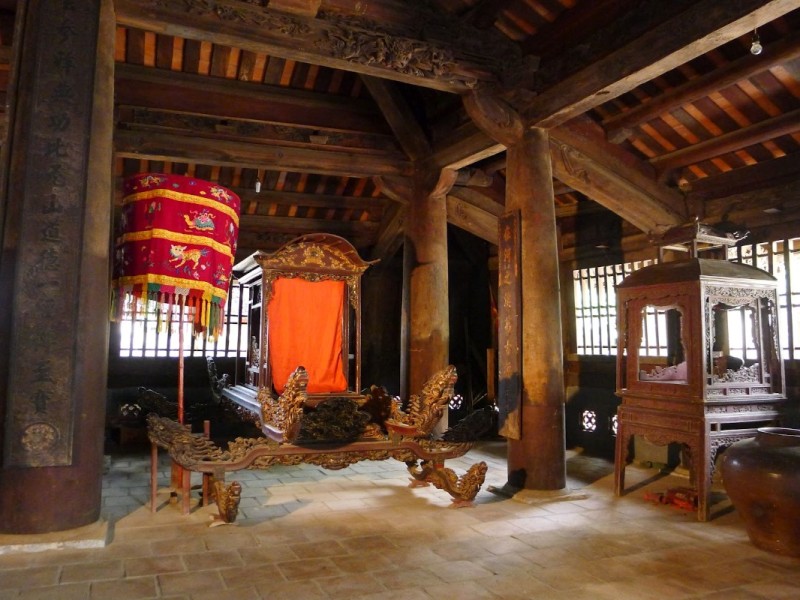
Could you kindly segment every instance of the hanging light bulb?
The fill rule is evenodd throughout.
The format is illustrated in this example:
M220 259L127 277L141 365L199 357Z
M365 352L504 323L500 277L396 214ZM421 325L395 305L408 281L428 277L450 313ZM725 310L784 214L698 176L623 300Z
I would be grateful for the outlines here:
M760 39L757 32L757 29L755 29L753 35L752 41L750 49L751 54L755 55L759 55L763 51L763 47L760 42Z

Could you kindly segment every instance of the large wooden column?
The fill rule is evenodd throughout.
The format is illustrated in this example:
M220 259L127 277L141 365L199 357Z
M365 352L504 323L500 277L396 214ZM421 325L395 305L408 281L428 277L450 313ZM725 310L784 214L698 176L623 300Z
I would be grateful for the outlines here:
M506 207L508 211L518 210L521 218L520 252L521 298L521 440L508 440L508 484L512 487L537 490L559 490L566 486L564 411L563 357L557 236L548 135L544 129L526 130L519 142L507 147ZM500 270L500 280L506 275Z
M111 228L113 129L113 56L115 25L112 0L82 0L78 2L34 0L18 4L20 14L15 32L14 66L10 96L13 117L4 149L3 169L7 172L0 199L5 216L0 257L0 477L0 532L17 534L35 534L73 529L96 522L100 517L108 336L109 245Z
M560 490L566 486L566 454L565 449L563 360L558 247L548 132L542 129L527 129L517 112L500 99L476 92L463 97L465 108L478 127L507 148L506 187L506 215L501 220L500 240L498 321L500 325L500 347L498 352L500 432L508 438L508 485L511 489Z
M409 291L404 296L404 325L407 329L408 357L407 385L401 391L404 395L418 393L429 377L449 363L449 322L446 194L455 182L456 173L450 170L434 171L420 168L414 176L412 197L409 202L404 244L404 290Z

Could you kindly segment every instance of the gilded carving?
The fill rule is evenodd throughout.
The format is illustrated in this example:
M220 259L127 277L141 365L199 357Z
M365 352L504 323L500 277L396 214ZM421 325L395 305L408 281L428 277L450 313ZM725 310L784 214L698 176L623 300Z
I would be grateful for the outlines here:
M484 481L488 468L486 463L482 461L471 466L465 474L459 477L450 468L437 468L429 461L423 461L419 467L409 465L409 471L415 480L433 484L438 489L446 490L452 496L454 506L467 506L471 504Z
M273 399L268 389L263 387L259 389L257 400L261 407L261 420L263 425L268 425L282 432L282 441L287 442L293 441L299 433L303 410L303 405L308 397L307 393L308 373L301 365L291 374L286 384L284 391L277 400Z
M214 475L214 489L220 513L217 524L233 522L236 517L241 490L235 482L226 487L223 482L225 472L247 469L265 469L275 465L314 464L330 470L336 470L364 460L382 460L393 459L404 462L415 480L432 484L450 494L457 506L469 505L477 494L485 478L487 464L483 462L472 465L465 475L458 477L453 470L444 467L444 460L463 456L473 445L473 441L456 441L404 438L394 441L384 438L345 444L332 448L324 443L316 447L312 444L301 446L273 441L267 438L238 438L228 443L227 449L222 449L201 434L192 434L188 428L170 419L152 414L147 417L149 437L152 443L167 450L175 463L186 469Z
M218 516L214 516L212 523L208 526L212 527L224 524L232 524L238 515L238 508L240 503L242 487L240 483L235 481L227 486L222 481L214 481L213 489L216 502L218 509Z
M420 394L411 395L405 413L397 404L393 404L391 417L385 422L390 431L413 437L427 437L441 418L443 413L454 393L454 387L457 377L455 366L449 365L432 376L424 385Z

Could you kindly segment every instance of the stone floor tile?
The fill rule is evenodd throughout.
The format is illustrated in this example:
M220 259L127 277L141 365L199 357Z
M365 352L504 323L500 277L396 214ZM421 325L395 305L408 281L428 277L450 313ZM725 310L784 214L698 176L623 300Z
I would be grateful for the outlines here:
M430 600L431 598L424 590L416 588L410 589L382 591L360 597L360 600Z
M491 576L492 573L474 562L467 560L456 560L454 561L447 561L430 566L428 569L443 581L452 583L459 582Z
M166 556L157 556L135 557L123 560L124 569L126 577L136 577L148 575L155 575L163 573L186 571L186 565L180 555L168 555Z
M194 491L190 515L182 515L179 507L169 503L169 461L160 457L158 511L149 510L149 456L145 454L112 461L112 471L104 477L104 497L115 505L103 508L109 519L110 543L106 548L52 551L0 556L0 598L56 598L193 600L211 598L314 600L338 595L379 600L414 600L440 598L583 600L669 599L784 600L800 588L800 559L767 553L752 546L737 513L718 501L713 521L699 524L693 515L645 502L643 493L686 481L632 465L627 468L629 492L620 498L613 495L612 463L572 452L568 458L568 485L584 491L587 498L543 505L528 505L482 490L472 508L452 510L449 495L433 487L410 489L403 463L383 461L329 473L313 465L237 473L246 491L235 526L208 528L215 507L198 507ZM447 466L459 471L482 459L490 463L487 483L501 487L506 481L505 442L477 449ZM66 583L65 579L96 578Z
M321 589L316 581L277 581L273 582L256 584L256 588L264 599L273 600L314 600L327 598L327 595Z
M38 587L51 586L59 583L59 579L61 568L58 566L44 566L40 567L35 567L16 569L0 570L0 597L2 597L3 590L10 590L23 589L27 587Z
M757 597L772 600L796 600L800 594L800 587L796 581L782 580L773 580L750 584L743 585L739 591L755 594Z
M238 588L219 591L220 590L211 590L203 592L195 592L191 594L191 600L261 600L262 596L255 586L251 585Z
M128 578L112 581L92 582L90 590L90 600L96 600L141 600L153 598L158 598L158 587L155 577L137 577L135 578Z
M436 598L480 600L497 600L498 596L486 589L476 584L472 581L468 582L460 581L428 586L424 588L425 592L432 598Z
M191 594L199 592L205 592L216 591L225 589L224 582L218 570L207 570L205 571L196 571L192 572L159 574L157 578L162 594Z
M358 574L348 573L348 574L336 577L317 579L317 583L329 598L357 598L383 590L381 583L371 574Z
M64 583L121 578L124 574L123 562L119 559L111 560L97 560L85 563L72 564L63 566L59 582Z
M289 581L307 580L340 575L341 573L334 563L330 560L326 558L313 558L311 559L301 559L289 561L278 562L276 565L284 577Z
M295 556L300 559L309 559L327 557L339 555L347 553L346 549L337 541L332 540L321 542L307 542L289 545L290 549Z
M329 558L337 567L341 571L345 573L353 573L370 572L383 570L391 567L391 561L380 553L376 552L350 554L345 556L333 556Z
M210 551L186 554L181 555L182 559L185 564L188 571L204 571L214 569L243 566L243 561L236 549L226 551Z
M395 591L399 590L415 588L423 588L430 585L438 585L444 581L430 570L422 568L395 568L372 573L373 575L386 589Z
M20 590L19 595L10 597L22 600L86 600L90 595L90 582L76 582L56 586L38 587ZM4 597L1 593L0 597Z
M527 576L523 574L506 575L496 576L475 580L475 583L495 596L504 600L528 600L532 598L548 598L553 592L553 588L532 577Z
M527 571L530 576L556 590L576 590L587 584L594 583L602 583L599 578L589 573L584 568L585 562L578 565L568 566L556 566L532 568Z

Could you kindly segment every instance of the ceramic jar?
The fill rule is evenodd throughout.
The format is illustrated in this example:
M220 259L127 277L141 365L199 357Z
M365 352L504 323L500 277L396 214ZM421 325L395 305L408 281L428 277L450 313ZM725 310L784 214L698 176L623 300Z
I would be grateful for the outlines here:
M734 507L743 519L748 535L755 546L767 551L790 556L800 556L800 429L765 427L758 429L755 438L739 441L730 446L722 455L721 469L724 486Z

